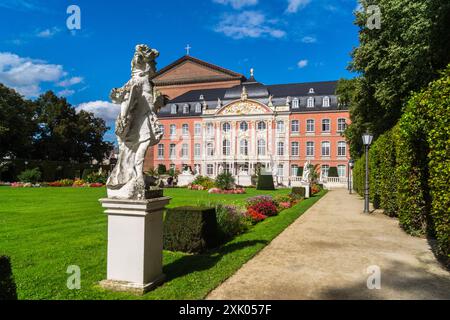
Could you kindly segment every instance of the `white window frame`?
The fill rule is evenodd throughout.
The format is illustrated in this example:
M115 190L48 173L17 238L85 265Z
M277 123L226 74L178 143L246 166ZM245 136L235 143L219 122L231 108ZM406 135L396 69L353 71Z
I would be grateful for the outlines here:
M294 98L292 101L292 109L299 109L299 100L298 98Z
M284 164L278 164L277 167L277 176L283 177L284 175Z
M346 170L347 172L347 166L345 165L338 165L337 168L338 176L341 177L346 177L347 173Z
M159 159L163 159L164 157L164 144L158 144L158 157Z
M299 133L300 131L300 121L298 120L292 120L291 123L291 133Z
M206 172L208 176L210 176L214 175L214 165L212 164L207 164L207 172Z
M265 139L259 139L257 143L258 143L257 148L257 152L258 156L265 156L266 154L266 143Z
M321 144L321 156L324 157L330 157L331 153L331 145L330 141L322 141ZM328 150L328 152L323 152L326 150Z
M244 132L248 131L248 129L249 127L247 122L245 121L241 121L239 125L240 131Z
M207 156L214 156L214 144L210 142L211 143L207 143Z
M307 119L306 122L307 123L306 130L307 133L314 133L315 131L315 120L313 119ZM310 130L310 126L312 123L312 130Z
M307 108L314 108L315 104L315 99L313 97L309 97L307 100Z
M201 144L199 143L195 143L194 146L194 157L201 157Z
M331 119L327 118L323 119L322 118L321 125L321 129L323 133L330 133L331 131ZM325 124L326 120L328 123L328 130L324 130L324 126L327 124Z
M189 114L189 105L188 104L184 104L183 107L183 114Z
M170 144L169 147L169 156L171 159L176 158L176 144Z
M296 157L298 157L300 154L300 146L299 142L295 141L292 141L291 144L291 156Z
M280 156L284 156L285 154L285 146L284 141L278 141L277 144L277 155Z
M195 112L197 113L201 113L202 111L202 105L200 103L196 103L195 108Z
M177 105L176 104L172 104L171 107L171 114L177 114Z
M184 136L188 136L189 134L189 125L187 124L182 124L182 135Z
M345 118L338 118L338 125L337 132L341 132L340 133L345 131L347 127L347 122L346 124L347 119Z
M181 158L185 159L188 158L189 158L189 145L187 143L183 143L185 144L182 144L181 151Z
M175 124L171 124L170 127L170 136L176 136L176 130L177 132L176 126Z
M291 176L295 176L294 177L298 175L299 166L295 164L291 165Z
M307 141L306 144L306 156L309 157L314 157L315 153L315 145L314 141Z
M276 129L277 133L284 133L285 131L285 124L283 120L278 120L276 124Z
M248 156L249 152L249 145L248 140L244 139L243 138L240 142L240 155L244 156Z
M322 105L324 107L330 107L330 97L326 96L323 98Z
M230 140L226 139L225 138L222 142L222 154L225 156L230 156L231 154L231 144Z
M201 136L202 130L202 128L201 123L195 123L194 128L194 135L197 136Z
M207 135L210 136L214 135L214 127L213 123L207 123L206 127L207 131Z
M260 131L265 131L267 127L266 123L263 121L259 121L257 125L257 130Z
M228 122L224 122L222 125L222 131L227 133L231 131L231 124Z
M337 146L337 153L338 157L343 157L347 156L347 143L344 141L338 141ZM345 152L342 152L343 151Z

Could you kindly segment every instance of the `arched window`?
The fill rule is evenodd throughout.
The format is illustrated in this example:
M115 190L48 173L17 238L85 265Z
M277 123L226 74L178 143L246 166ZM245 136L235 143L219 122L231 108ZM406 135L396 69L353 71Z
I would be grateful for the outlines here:
M189 112L189 106L190 105L187 104L183 105L183 112L184 114L188 114Z
M259 156L264 156L266 153L266 141L263 139L259 139L258 142L257 149L258 149L257 151Z
M266 130L266 123L263 121L259 121L257 125L257 127L258 131L262 131Z
M285 131L284 121L277 121L277 132L280 133L284 133Z
M231 153L231 145L229 140L225 139L223 141L223 155L225 156L229 156Z
M247 122L244 121L240 123L240 130L244 132L248 130L248 126Z
M229 132L231 130L231 126L230 123L226 122L225 122L222 127L223 131L225 132Z
M309 97L307 101L307 107L310 108L314 107L315 102L313 97Z
M176 104L172 104L171 107L171 114L176 114L177 112L177 105Z
M294 109L298 109L299 107L299 100L298 98L294 98L292 102L292 108Z
M330 107L330 98L327 96L323 98L323 107Z
M248 156L248 141L245 139L244 139L240 141L240 154L244 156Z
M214 156L214 147L212 143L208 143L207 146L207 155L210 156Z
M195 106L195 112L197 113L201 113L202 111L202 107L200 103L197 103Z

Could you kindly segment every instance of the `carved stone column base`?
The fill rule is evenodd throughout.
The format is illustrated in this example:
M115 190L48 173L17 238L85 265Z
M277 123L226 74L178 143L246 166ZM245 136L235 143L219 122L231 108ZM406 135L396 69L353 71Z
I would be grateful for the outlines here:
M145 200L99 199L108 217L108 243L107 266L107 280L100 282L101 287L117 291L126 291L137 294L142 294L153 289L164 281L162 270L163 230L163 210L170 200L167 196Z

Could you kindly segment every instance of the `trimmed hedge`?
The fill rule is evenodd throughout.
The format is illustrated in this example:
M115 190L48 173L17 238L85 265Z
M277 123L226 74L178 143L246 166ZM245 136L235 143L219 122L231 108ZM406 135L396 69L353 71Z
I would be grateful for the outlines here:
M256 190L275 190L274 182L273 180L273 176L270 174L260 174L258 178Z
M299 196L304 198L306 194L306 189L303 187L293 187L291 193L292 195Z
M437 238L437 254L444 258L444 264L450 264L450 147L450 64L440 79L433 82L424 90L413 95L409 101L397 126L381 135L373 144L370 151L370 176L371 200L384 209L385 213L391 216L398 216L400 224L405 231L413 235L426 235ZM364 155L361 159L357 160L353 171L354 177L354 189L363 196L365 167Z
M0 301L9 300L17 300L16 285L13 278L11 265L9 257L5 256L0 256Z
M177 251L191 253L200 253L208 249L213 248L218 245L218 233L216 213L215 208L190 207L188 206L168 209L165 216L164 227L164 250Z

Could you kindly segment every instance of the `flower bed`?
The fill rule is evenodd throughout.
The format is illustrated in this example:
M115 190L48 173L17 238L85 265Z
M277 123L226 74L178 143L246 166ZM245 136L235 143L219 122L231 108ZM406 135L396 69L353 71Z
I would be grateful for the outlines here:
M209 190L208 193L213 194L244 194L246 193L245 189L239 189L225 190L217 188L213 188Z

